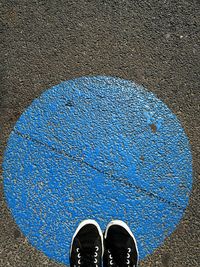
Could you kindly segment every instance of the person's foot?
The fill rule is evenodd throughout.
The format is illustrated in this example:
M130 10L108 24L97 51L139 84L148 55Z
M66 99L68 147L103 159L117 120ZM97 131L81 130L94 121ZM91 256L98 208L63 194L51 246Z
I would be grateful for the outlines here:
M109 223L104 234L104 258L103 256L104 267L137 267L139 254L138 255L138 250L136 241L130 229L126 223L122 221L118 220L114 220Z
M96 221L92 220L85 220L80 223L75 233L72 238L70 253L70 266L73 267L100 267L102 266L103 244L103 235L101 230L100 227Z

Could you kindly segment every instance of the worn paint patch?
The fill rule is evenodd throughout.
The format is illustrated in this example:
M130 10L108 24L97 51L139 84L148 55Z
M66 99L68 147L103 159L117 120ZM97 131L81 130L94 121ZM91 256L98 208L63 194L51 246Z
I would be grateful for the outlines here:
M165 104L145 89L132 82L112 77L96 76L98 77L84 77L64 82L46 91L27 108L16 124L9 138L3 164L4 186L5 195L9 206L16 221L22 231L33 245L50 257L65 264L69 264L68 255L71 238L77 226L81 220L88 218L97 219L103 230L110 219L121 219L127 222L135 234L138 244L141 259L154 251L174 229L179 222L188 203L189 194L192 187L192 160L188 140L181 125L175 116Z

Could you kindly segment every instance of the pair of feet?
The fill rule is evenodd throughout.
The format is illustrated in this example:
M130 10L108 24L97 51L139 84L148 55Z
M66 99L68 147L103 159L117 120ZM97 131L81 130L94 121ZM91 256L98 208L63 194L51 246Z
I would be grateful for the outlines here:
M137 244L133 234L128 226L125 222L118 220L111 221L103 234L97 222L93 220L86 220L81 222L73 236L71 245L70 254L70 267L101 267L103 258L103 267L137 267L138 261L138 253Z

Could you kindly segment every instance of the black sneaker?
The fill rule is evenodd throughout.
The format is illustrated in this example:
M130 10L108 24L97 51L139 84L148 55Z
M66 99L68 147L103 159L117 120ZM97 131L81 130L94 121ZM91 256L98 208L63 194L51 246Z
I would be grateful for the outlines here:
M118 220L114 220L109 223L106 229L104 236L104 258L103 256L104 267L137 267L138 263L138 257L139 257L137 245L135 238L127 224L125 222Z
M73 267L100 267L102 266L103 244L103 235L101 230L100 227L96 221L92 220L83 220L85 221L81 222L72 238L70 253L70 266Z

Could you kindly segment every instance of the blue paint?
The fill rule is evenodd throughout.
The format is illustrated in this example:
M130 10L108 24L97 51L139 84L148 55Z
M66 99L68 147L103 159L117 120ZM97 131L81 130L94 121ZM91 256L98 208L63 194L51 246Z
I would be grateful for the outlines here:
M86 218L93 218L97 220L103 229L111 219L122 219L130 225L138 241L140 258L144 258L162 244L165 238L172 233L179 222L188 203L189 194L192 187L192 160L188 140L181 125L175 116L164 103L142 87L131 82L117 78L99 76L95 77L84 77L64 82L46 91L26 109L16 124L9 138L3 164L4 186L5 194L8 204L17 223L32 244L51 258L68 265L68 254L71 238L79 222Z

